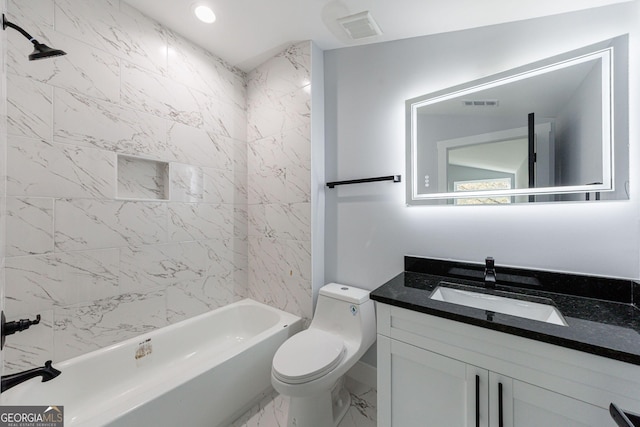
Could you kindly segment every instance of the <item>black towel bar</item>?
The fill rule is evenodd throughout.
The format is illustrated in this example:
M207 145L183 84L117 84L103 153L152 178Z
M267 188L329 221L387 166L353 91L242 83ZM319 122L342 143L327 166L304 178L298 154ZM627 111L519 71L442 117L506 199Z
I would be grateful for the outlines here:
M401 175L390 175L392 176L387 176L370 178L350 180L327 182L326 187L333 188L338 185L354 184L371 182L386 181L401 182Z

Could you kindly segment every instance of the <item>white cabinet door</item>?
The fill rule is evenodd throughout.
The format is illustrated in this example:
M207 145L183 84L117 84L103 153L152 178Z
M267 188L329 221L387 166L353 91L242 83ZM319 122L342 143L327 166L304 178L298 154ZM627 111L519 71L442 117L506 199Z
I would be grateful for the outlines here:
M378 377L379 391L378 395L379 413L379 427L488 427L486 391L481 392L479 401L476 401L476 386L485 390L488 386L488 374L486 370L482 370L453 359L398 341L378 335ZM476 425L476 405L477 403L480 417Z
M513 426L518 427L537 427L544 426L555 427L598 427L615 426L615 422L611 418L607 410L572 398L567 396L522 382L514 379L512 393L510 400L512 406ZM510 427L511 424L505 424L504 427Z

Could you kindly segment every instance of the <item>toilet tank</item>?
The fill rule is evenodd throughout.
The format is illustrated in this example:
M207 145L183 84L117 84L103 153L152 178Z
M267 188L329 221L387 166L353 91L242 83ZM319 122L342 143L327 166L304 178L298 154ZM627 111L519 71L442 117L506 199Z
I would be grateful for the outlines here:
M331 283L322 287L319 291L319 295L359 305L369 300L370 291L365 290L350 286L343 285L335 283Z
M376 326L374 301L369 298L370 291L351 286L334 283L330 283L320 289L315 312L310 328L319 328L326 331L335 333L354 343L358 343L357 346L363 345L367 347L375 340Z

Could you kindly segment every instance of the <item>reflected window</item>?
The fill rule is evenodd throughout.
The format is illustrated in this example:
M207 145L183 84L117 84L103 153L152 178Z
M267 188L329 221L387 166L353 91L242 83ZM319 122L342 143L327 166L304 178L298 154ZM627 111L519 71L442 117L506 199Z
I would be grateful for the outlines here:
M454 182L454 192L482 191L501 190L507 190L512 188L511 179L507 178L500 178L496 179L477 180L465 181L458 181ZM506 204L511 203L511 197L505 196L500 196L496 197L483 197L457 198L454 203L458 205L499 204Z

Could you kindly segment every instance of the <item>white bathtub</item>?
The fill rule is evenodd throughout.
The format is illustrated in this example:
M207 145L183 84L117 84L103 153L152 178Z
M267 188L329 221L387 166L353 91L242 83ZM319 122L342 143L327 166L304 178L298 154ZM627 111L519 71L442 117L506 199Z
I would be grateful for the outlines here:
M64 426L190 426L226 426L252 406L271 387L270 378L272 359L279 346L290 336L301 330L301 318L248 299L236 303L108 347L52 365L63 373L49 382L41 383L40 378L32 379L1 394L2 405L64 405Z

